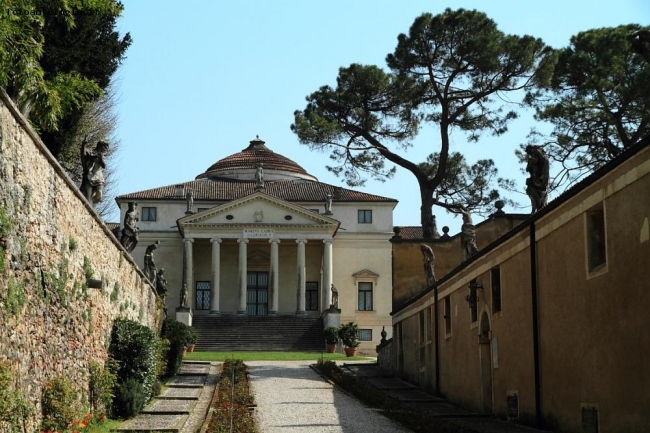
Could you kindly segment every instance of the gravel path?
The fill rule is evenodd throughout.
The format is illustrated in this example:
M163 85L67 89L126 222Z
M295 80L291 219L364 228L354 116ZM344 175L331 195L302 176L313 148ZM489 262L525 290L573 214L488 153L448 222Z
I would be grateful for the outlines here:
M305 361L277 362L263 361L245 362L250 368L250 375L253 392L257 406L256 413L261 433L289 432L304 433L329 432L356 433L382 433L409 432L411 431L385 417L375 410L367 407L359 401L335 388L308 367L311 362Z

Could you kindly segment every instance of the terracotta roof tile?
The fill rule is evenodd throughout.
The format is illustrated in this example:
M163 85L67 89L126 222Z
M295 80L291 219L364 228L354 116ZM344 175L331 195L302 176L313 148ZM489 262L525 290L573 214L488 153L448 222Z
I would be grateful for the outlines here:
M264 145L264 141L257 139L250 142L249 146L240 152L230 155L218 161L208 168L205 173L198 177L213 176L218 176L228 170L255 169L259 163L263 163L264 170L279 170L308 175L305 169L295 162L284 156L276 153L269 149Z
M255 182L221 178L219 179L200 179L179 184L165 186L118 196L115 200L184 200L184 196L177 194L178 185L183 185L185 190L192 189L195 201L229 201L250 195L256 191ZM319 182L303 180L285 180L281 181L265 181L265 188L260 191L277 198L291 202L298 202L311 201L316 202L325 201L327 193L332 194L332 202L397 202L397 200L389 198L343 188Z

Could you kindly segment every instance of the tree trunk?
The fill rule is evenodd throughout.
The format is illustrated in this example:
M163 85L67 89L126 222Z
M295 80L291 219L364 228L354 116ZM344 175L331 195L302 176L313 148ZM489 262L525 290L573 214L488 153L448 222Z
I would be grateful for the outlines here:
M432 208L434 203L433 194L433 189L423 185L420 185L421 201L421 223L423 231L423 238L428 240L435 238L435 231L433 221L433 217Z

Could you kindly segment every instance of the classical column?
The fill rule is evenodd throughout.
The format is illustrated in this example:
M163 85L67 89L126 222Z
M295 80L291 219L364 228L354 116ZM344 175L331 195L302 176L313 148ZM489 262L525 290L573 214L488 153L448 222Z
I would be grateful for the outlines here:
M271 307L269 313L271 315L278 315L279 293L279 260L278 255L280 239L274 238L269 240L271 247L270 259L271 263L270 276L270 286L269 288L271 292Z
M297 306L296 315L305 315L305 310L306 282L305 283L306 274L305 245L308 240L302 239L297 239L296 242L298 247L297 250Z
M184 244L183 269L183 284L187 287L188 293L188 306L193 306L194 304L195 292L193 286L193 246L194 238L183 238Z
M331 291L331 286L333 282L333 275L332 252L332 239L323 239L324 246L323 267L323 296L320 298L324 300L323 301L322 311L328 310L332 302Z
M211 279L211 301L210 314L220 314L220 244L223 240L217 237L211 239L212 245L212 256Z
M247 247L248 239L242 238L238 238L239 246L239 304L237 314L244 315L246 314L247 300Z

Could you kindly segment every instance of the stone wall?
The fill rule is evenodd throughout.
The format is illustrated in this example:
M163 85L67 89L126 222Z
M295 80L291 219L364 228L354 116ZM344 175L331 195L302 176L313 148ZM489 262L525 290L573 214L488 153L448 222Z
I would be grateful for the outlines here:
M33 424L39 423L41 387L49 379L56 376L67 376L84 392L87 388L89 362L106 360L113 320L118 317L129 318L155 329L161 320L157 313L155 292L130 256L120 245L10 101L5 92L0 88L0 228L0 360L11 364L20 386L37 408ZM102 288L88 288L85 280L92 274L93 279L104 279Z

